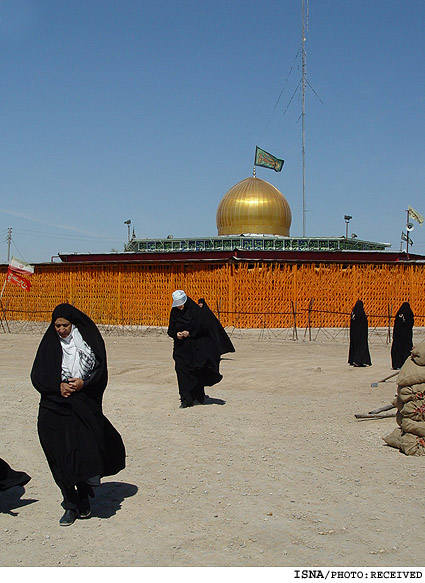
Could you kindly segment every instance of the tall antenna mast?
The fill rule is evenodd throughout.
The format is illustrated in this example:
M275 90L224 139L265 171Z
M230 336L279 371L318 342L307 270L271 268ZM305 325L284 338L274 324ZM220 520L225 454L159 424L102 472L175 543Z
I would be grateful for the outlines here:
M303 201L303 237L306 237L306 212L305 189L305 100L306 78L306 60L305 43L306 39L305 34L305 25L306 5L307 3L307 16L308 14L308 0L302 0L302 179Z

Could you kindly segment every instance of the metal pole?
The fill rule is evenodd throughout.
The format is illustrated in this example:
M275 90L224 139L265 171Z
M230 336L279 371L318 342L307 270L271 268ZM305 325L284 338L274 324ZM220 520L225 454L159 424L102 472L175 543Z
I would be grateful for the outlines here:
M302 0L302 179L303 201L303 237L306 237L306 213L305 190L305 100L306 78L306 66L305 37L305 0Z
M128 244L130 241L130 229L131 221L130 219L126 221L124 221L124 224L126 224L128 228Z
M406 249L407 257L408 259L409 249L409 231L407 227L409 223L409 211L407 210L406 228Z

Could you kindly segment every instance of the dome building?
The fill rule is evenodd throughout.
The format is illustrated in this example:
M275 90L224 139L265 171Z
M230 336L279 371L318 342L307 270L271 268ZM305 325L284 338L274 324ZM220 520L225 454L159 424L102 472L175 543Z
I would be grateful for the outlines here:
M216 217L216 223L219 236L228 235L255 234L289 236L289 232L292 218L289 204L279 190L269 183L254 176L241 181L228 190L218 206Z
M34 284L31 294L6 291L9 319L22 319L23 310L28 312L28 318L50 313L51 306L64 301L76 303L98 323L138 326L166 326L169 318L169 299L174 289L184 289L192 298L205 297L224 325L239 328L293 328L296 335L296 328L347 328L352 307L360 297L367 298L366 310L371 316L368 325L380 327L389 323L388 314L395 313L400 304L408 299L415 314L415 325L423 325L425 308L425 298L422 292L425 269L425 257L399 252L385 251L389 244L338 236L307 237L291 236L291 208L282 193L269 183L256 177L255 173L231 187L220 200L216 212L217 234L208 236L193 235L147 239L130 237L122 252L100 253L59 253L60 262L39 266L32 280ZM8 266L2 266L3 273L7 273Z
M221 199L216 212L217 236L207 236L169 237L158 239L140 239L133 236L125 246L124 254L118 260L128 257L127 253L149 254L153 260L165 259L165 254L169 257L177 253L175 259L202 260L207 258L216 259L220 252L230 253L230 257L245 252L274 252L278 254L275 258L286 260L289 252L301 252L304 256L306 252L348 251L384 251L389 244L344 237L290 237L290 231L292 216L288 201L278 189L270 183L255 176L255 169L254 175L242 180L230 188ZM71 261L70 256L59 255L62 260Z

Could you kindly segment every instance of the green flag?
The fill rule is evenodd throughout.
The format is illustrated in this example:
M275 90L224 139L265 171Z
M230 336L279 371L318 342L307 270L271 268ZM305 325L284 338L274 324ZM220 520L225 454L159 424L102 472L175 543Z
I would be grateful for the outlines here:
M422 227L423 221L424 223L424 218L420 213L416 211L409 205L408 208L408 212L409 216L416 220Z
M273 169L277 172L281 172L284 162L284 160L279 159L265 151L256 146L255 161L254 165Z

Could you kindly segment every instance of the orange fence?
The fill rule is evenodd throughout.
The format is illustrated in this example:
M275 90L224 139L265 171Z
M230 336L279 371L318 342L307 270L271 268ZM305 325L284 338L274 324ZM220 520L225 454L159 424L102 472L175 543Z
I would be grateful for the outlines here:
M69 302L88 314L99 324L122 325L167 326L172 292L176 289L184 289L193 300L204 297L211 309L219 313L222 325L249 328L332 327L345 327L349 325L349 314L357 299L363 300L370 326L387 326L404 300L409 301L415 316L415 326L425 326L425 297L424 288L425 264L361 264L355 265L302 263L298 264L258 262L254 263L108 264L44 264L35 266L35 272L31 279L32 289L27 293L9 282L4 289L2 304L7 320L48 321L53 307L62 302ZM5 282L6 270L4 266L0 270L0 281Z

